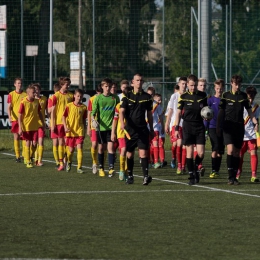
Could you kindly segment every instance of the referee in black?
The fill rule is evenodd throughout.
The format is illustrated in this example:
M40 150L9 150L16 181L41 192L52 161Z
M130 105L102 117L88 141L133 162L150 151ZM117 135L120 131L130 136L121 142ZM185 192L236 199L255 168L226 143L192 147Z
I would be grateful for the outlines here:
M220 135L220 126L223 121L223 132L224 142L227 147L227 156L228 180L228 185L238 185L239 183L236 178L236 174L239 166L240 160L240 150L242 146L243 142L244 132L244 117L243 119L244 108L246 109L252 121L255 126L255 131L258 131L258 121L254 116L252 112L250 102L248 98L246 93L241 91L240 89L242 81L242 77L238 75L233 75L231 79L231 90L227 92L224 92L220 101L219 108L217 126L217 134Z
M148 175L148 161L149 137L152 138L154 137L153 123L152 112L152 107L153 103L151 95L143 91L142 87L143 83L143 78L141 74L135 74L132 81L133 90L127 93L125 97L122 98L122 102L120 108L119 117L121 125L121 129L128 133L128 139L126 135L126 147L127 155L126 153L127 161L128 177L126 183L129 184L133 184L134 182L133 172L134 162L134 151L137 146L139 150L139 156L141 159L141 164L144 178L143 179L143 185L148 185L152 181L152 177ZM146 117L147 116L150 129L150 133L147 126Z
M180 96L178 103L178 107L176 117L175 136L178 137L179 135L179 127L180 119L183 118L183 143L186 147L186 162L189 173L189 185L193 185L200 182L200 174L198 168L198 166L202 161L204 157L205 147L205 128L201 114L201 109L207 105L207 93L197 90L197 86L198 80L195 75L189 75L187 78L187 84L188 90ZM194 163L193 156L194 148L195 144L197 149L197 155Z

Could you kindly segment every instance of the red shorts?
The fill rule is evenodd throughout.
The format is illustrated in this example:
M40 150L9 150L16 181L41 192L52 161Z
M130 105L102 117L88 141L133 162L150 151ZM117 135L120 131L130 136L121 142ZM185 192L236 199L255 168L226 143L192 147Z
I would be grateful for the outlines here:
M176 138L175 135L175 126L173 126L171 130L170 136L171 140L172 143L177 141L179 139L183 139L182 127L179 126L179 131L178 135L179 133L179 138Z
M66 146L72 147L76 147L78 144L83 144L84 142L84 137L82 136L78 137L66 137Z
M154 131L154 137L151 141L151 142L155 142L159 141L159 131Z
M65 132L64 125L56 125L56 126L54 130L55 131L51 131L51 138L53 139L60 138L64 138L65 136Z
M126 147L126 143L125 138L119 138L117 139L119 144L119 148L121 149Z
M97 134L96 130L92 129L91 130L91 141L93 142L97 142Z
M13 133L17 133L18 135L19 131L19 126L18 121L12 121L11 124L12 122L11 129L12 134Z
M45 137L45 133L43 129L43 127L40 127L38 130L38 138L44 138Z
M22 133L22 136L23 140L31 141L35 141L36 142L38 138L38 132L37 130L35 131L26 131Z
M245 148L250 152L252 150L256 150L257 148L257 143L256 139L252 139L252 140L243 141L243 144L241 149L242 151L244 147Z

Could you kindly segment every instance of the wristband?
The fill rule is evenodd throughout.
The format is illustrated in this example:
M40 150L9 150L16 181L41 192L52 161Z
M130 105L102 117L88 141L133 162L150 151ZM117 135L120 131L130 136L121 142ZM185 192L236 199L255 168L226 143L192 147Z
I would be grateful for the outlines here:
M179 131L179 125L176 125L175 127L175 131Z

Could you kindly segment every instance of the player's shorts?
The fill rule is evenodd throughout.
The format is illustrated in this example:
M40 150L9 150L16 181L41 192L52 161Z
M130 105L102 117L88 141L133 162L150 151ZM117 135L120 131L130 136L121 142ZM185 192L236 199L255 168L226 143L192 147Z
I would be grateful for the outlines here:
M223 136L223 132L221 130L221 136L218 136L216 132L216 128L209 128L209 135L212 148L212 151L215 151L219 153L220 154L224 154L225 148Z
M205 127L203 123L183 121L183 145L194 145L196 144L205 145Z
M158 142L159 140L159 131L154 131L154 138L150 141L153 142Z
M126 146L126 142L125 138L119 138L117 139L119 144L119 149L125 148Z
M244 131L244 124L242 123L236 123L229 121L225 121L223 125L223 130L224 144L226 145L233 144L237 149L241 149L243 143Z
M142 150L148 150L149 146L149 131L147 127L135 129L131 128L128 125L127 129L126 129L131 138L132 139L125 138L126 140L126 148L127 152L133 152L135 149L137 147Z
M82 136L78 137L66 137L66 146L72 147L72 148L77 146L79 144L83 144L84 142L84 137Z
M64 125L56 125L55 129L53 130L55 131L51 131L51 138L53 139L60 138L64 138L66 134L65 133Z
M111 130L107 130L105 131L100 131L100 135L97 131L98 143L99 144L107 144L108 142L112 142L111 139Z
M11 132L13 133L17 133L18 135L19 131L19 126L18 121L12 121L11 124Z
M179 137L177 137L179 138L175 137L175 126L173 126L171 130L170 135L171 143L175 142L179 139L183 139L183 130L181 126L179 126L179 133L178 131Z
M23 140L32 141L33 141L37 142L38 138L38 132L37 130L35 131L26 131L22 133Z
M257 140L255 139L251 139L253 140L247 140L243 141L242 147L241 150L246 150L244 151L248 150L249 152L253 150L257 150Z
M97 140L97 133L95 129L91 129L91 141L93 142L97 142L98 138Z
M43 129L43 127L40 127L38 130L38 138L44 138L45 137L45 133Z

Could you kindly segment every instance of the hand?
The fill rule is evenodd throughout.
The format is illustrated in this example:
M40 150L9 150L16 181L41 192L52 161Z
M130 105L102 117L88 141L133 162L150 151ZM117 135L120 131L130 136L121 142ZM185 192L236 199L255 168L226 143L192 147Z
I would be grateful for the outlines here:
M120 127L123 132L125 128L125 125L123 124L121 124L121 127Z
M18 134L21 136L23 132L21 128L19 128Z
M93 119L92 120L92 127L96 129L98 129L99 128L99 124L97 120Z
M90 138L91 136L91 129L89 128L87 128L87 134Z
M179 131L175 130L174 135L178 140L179 137Z
M165 125L165 130L166 134L170 135L168 134L170 134L169 126L167 125Z
M66 133L70 132L70 129L68 127L64 127L64 129Z
M255 132L258 132L259 131L259 127L258 123L254 125L256 126L254 128Z
M111 141L114 142L116 141L116 137L115 133L111 132Z

